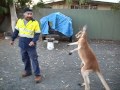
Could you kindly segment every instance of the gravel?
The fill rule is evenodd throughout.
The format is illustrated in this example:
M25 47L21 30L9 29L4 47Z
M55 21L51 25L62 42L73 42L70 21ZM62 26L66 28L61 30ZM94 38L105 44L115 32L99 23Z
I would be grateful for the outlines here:
M71 55L72 56L68 55L69 50L73 49L78 46L67 46L68 42L60 42L57 44L55 44L55 49L53 50L47 50L45 42L39 41L37 45L37 50L39 58L39 62L41 70L41 73L43 78L41 83L37 84L34 81L34 74L31 76L24 78L21 77L21 71L22 73L24 67L23 63L21 59L20 52L18 45L18 41L17 39L14 46L9 45L9 40L0 40L0 90L84 90L84 87L79 86L79 84L83 82L83 80L80 71L80 64L81 62L76 51ZM106 80L111 89L112 90L120 90L120 43L118 40L117 42L113 41L100 41L94 40L96 41L91 41L89 42L91 47L95 53L98 59L99 64L104 77ZM91 86L91 90L104 90L104 89L100 81L97 76L93 73L91 73L90 76Z

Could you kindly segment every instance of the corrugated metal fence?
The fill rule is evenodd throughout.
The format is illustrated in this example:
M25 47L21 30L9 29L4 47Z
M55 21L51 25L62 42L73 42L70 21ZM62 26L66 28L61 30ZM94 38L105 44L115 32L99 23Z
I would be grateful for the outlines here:
M88 36L91 39L96 39L113 40L120 40L120 12L107 11L93 10L89 10L73 9L41 9L37 8L39 9L34 10L34 15L37 20L41 20L39 19L51 13L58 12L60 12L72 18L74 34L76 34L79 30L79 28L86 24L87 24L88 28L87 30Z

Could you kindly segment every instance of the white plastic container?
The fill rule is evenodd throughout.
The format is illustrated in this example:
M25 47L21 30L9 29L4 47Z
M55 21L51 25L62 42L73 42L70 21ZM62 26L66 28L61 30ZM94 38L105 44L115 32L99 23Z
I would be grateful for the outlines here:
M54 48L54 42L47 42L47 49L49 50L53 50Z

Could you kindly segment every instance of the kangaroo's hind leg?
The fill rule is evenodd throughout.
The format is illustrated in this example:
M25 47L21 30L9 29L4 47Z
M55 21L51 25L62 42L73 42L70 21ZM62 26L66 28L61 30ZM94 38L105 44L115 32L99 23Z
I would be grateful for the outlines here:
M89 70L84 70L84 65L81 69L81 73L84 80L84 84L83 82L81 86L85 86L85 90L90 90L90 86L89 83L90 85L89 74Z

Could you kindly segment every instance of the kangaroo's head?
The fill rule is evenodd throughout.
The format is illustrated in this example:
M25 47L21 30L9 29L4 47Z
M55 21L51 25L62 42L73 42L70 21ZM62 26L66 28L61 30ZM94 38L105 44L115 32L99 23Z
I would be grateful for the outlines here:
M86 34L87 26L86 24L82 29L82 30L78 32L75 36L77 39L84 38L86 38Z

